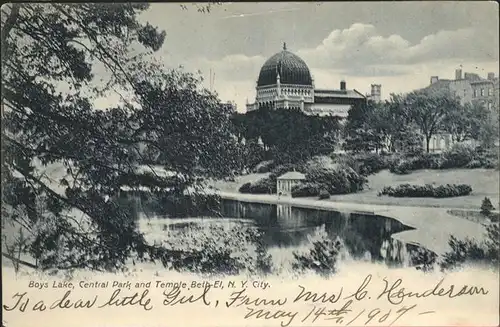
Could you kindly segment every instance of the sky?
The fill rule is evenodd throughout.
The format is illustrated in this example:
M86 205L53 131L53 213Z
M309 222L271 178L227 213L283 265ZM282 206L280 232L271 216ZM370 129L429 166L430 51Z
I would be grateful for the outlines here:
M339 88L340 80L345 79L348 89L356 89L364 94L370 92L370 84L382 84L382 98L387 98L392 93L403 93L427 86L433 74L443 78L453 78L457 68L462 68L464 72L473 72L485 77L489 71L498 75L499 65L499 8L497 3L484 1L474 2L429 1L421 2L319 2L223 3L212 7L209 13L199 13L193 5L186 4L187 10L178 3L154 3L139 19L166 31L165 43L156 55L169 67L183 66L187 71L201 71L205 79L205 86L210 87L210 71L214 72L213 89L223 101L235 101L239 112L245 112L245 101L254 102L257 77L262 66L269 57L280 51L286 41L288 50L300 56L307 64L313 76L317 88Z

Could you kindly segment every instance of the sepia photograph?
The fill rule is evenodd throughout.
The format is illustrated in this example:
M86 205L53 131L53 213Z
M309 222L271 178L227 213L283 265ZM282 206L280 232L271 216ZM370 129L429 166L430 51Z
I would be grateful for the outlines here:
M491 1L304 2L95 3L17 2L1 6L2 132L2 327L55 326L277 326L398 326L472 325L499 326L500 187L499 156L499 4Z

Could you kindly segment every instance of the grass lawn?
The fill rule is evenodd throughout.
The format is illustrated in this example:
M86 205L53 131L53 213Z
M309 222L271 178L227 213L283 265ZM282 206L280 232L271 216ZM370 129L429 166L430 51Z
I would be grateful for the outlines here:
M397 175L385 170L368 177L368 184L364 191L358 193L342 195L335 195L331 196L330 201L339 201L357 203L365 203L389 205L418 206L454 208L480 209L481 201L486 197L490 198L494 207L498 210L500 201L499 190L499 182L500 184L499 172L493 169L451 169L447 170L421 170L415 171L407 175ZM435 199L437 198L396 198L385 196L377 196L378 192L385 186L394 186L405 183L416 184L468 184L472 186L473 191L470 195L459 197ZM268 175L269 174L251 174L243 176L239 176L235 182L214 182L213 186L223 191L238 192L238 188L245 183L255 181Z
M421 170L415 171L407 175L397 175L385 170L368 177L368 184L367 189L357 194L338 195L332 196L330 200L339 201L385 204L412 206L425 206L440 207L461 208L480 209L481 201L486 197L490 198L494 207L498 210L499 202L499 172L493 169L452 169L448 170ZM471 186L473 190L471 194L467 196L448 198L397 198L385 196L377 196L378 192L385 186L394 186L405 183L414 184L434 184L438 185L449 184L467 184Z

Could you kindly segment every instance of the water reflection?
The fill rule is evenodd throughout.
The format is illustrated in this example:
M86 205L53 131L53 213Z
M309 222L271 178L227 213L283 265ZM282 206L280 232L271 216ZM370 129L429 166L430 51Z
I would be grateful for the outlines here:
M392 234L411 229L407 226L394 219L376 215L347 213L325 210L300 208L284 204L262 204L243 202L231 200L222 200L221 211L223 218L217 217L174 219L167 219L167 223L163 226L163 231L167 233L174 230L182 230L189 233L190 226L203 224L207 222L215 222L225 224L252 224L261 230L264 245L269 249L278 248L291 250L308 242L308 235L312 234L316 228L324 225L328 236L332 238L340 237L344 244L351 258L374 261L381 261L391 266L409 263L409 250L416 249L390 237Z
M307 237L316 227L324 225L327 232L332 238L338 236L343 240L351 256L355 258L363 258L369 260L384 261L390 264L408 263L408 251L406 245L391 238L391 234L411 229L394 219L375 215L368 215L313 209L300 208L284 204L273 205L242 202L230 200L223 200L222 207L222 216L250 219L263 231L264 241L267 245L283 247L297 246L307 241Z

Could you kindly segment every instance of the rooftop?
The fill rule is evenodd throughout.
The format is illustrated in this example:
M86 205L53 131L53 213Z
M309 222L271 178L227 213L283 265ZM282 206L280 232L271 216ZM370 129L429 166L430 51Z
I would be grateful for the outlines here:
M366 97L356 90L337 90L319 89L315 89L314 93L315 97L328 98L359 98L361 99Z
M277 178L279 180L303 180L305 179L305 175L299 172L293 171L292 172L288 172L282 175Z

